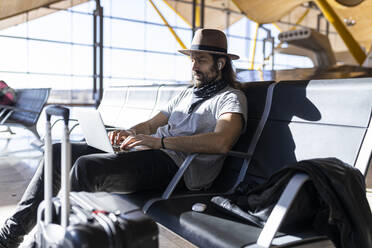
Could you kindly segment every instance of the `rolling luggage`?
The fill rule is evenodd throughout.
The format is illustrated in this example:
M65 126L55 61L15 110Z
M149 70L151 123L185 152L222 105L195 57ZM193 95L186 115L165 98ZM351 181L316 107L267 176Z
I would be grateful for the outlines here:
M68 121L69 119L69 109L59 106L48 106L46 110L47 123L46 124L45 147L45 168L44 166L45 184L44 201L38 206L36 241L36 247L103 247L118 248L122 247L135 248L154 248L158 247L158 229L156 223L144 214L140 209L124 200L117 195L101 192L97 193L77 192L70 192L70 186L69 173L71 165L71 149L69 139ZM64 121L64 131L62 140L61 173L61 190L59 196L52 199L52 154L51 127L50 120L52 115L61 116Z

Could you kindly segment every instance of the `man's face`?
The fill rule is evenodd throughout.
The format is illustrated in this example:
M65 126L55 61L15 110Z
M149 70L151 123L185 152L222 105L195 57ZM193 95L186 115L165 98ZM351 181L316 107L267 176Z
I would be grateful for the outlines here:
M190 58L191 56L192 66L192 72L194 84L197 87L213 82L220 76L220 72L217 67L216 63L214 62L213 57L209 53L199 52L192 52Z

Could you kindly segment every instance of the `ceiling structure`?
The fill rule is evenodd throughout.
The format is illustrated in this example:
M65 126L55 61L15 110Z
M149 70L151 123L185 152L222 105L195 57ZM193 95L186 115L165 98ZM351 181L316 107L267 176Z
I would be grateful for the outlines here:
M321 12L314 3L309 4L309 0L204 0L205 5L204 14L204 27L224 29L239 20L245 15L250 19L260 24L276 23L278 28L282 31L289 31L297 21L303 15L305 11L309 10L307 14L299 24L308 27L316 29L318 20L318 16ZM15 25L38 18L62 9L66 9L90 0L0 0L0 30ZM372 22L369 16L372 11L372 0L329 0L327 1L343 22L347 23L346 28L366 53L370 51L372 42ZM191 26L193 18L192 4L193 0L162 0ZM336 54L336 59L349 63L355 63L343 41L338 35L333 35L330 39L331 45ZM196 26L200 26L201 19L200 12L200 2L203 0L197 0L195 21ZM344 4L344 5L339 2L354 2L359 4L351 7ZM329 31L336 34L336 31L332 25L329 25ZM325 19L323 18L321 30L325 30Z
M19 24L53 13L57 11L67 9L76 5L89 1L90 0L0 0L0 30Z
M236 22L242 17L241 13L259 24L264 24L275 23L281 31L287 31L293 28L293 24L303 16L305 11L308 12L299 24L313 29L317 29L318 16L321 12L314 2L306 0L209 0L205 0L205 6L209 6L205 10L205 16L204 27L213 28L225 29L227 25ZM363 1L361 0L326 0L344 23L347 29L364 51L366 53L370 51L372 43L372 22L369 16L372 11L372 1L368 0ZM339 35L334 35L330 39L331 45L335 53L338 60L350 64L356 64L356 62L349 52L347 47ZM191 25L192 19L192 0L184 0L180 1L174 0L165 0L180 16ZM230 10L230 15L227 22L220 10L212 9L216 7ZM329 32L334 33L338 33L333 26L329 24ZM324 31L326 22L323 17L320 28ZM201 0L196 1L200 4ZM347 4L353 2L355 4Z
M311 10L309 12L300 24L312 28L316 29L317 25L318 16L320 12L316 5L317 4L307 4L310 2L306 0L298 0L294 1L290 0L233 0L243 13L250 19L261 24L278 22L278 26L284 31L288 30L293 26L282 23L295 23L306 10L307 7ZM372 44L372 22L369 16L372 11L372 1L357 1L360 3L352 7L341 4L342 0L328 0L328 2L339 18L343 21L346 28L361 47L365 53L369 52ZM331 44L337 58L345 63L355 63L355 61L349 52L344 42L339 35L337 35L330 39ZM335 28L330 24L330 32L336 32Z
M304 8L303 5L310 1L306 0L295 0L297 1L289 0L233 0L245 15L250 19L260 24L271 23L291 18L296 20L294 16L304 12ZM328 2L339 17L342 20L349 23L348 29L359 44L368 49L370 48L372 40L372 22L370 16L372 12L372 1L366 0L353 7L348 7L339 3L339 1L333 0L328 0ZM311 9L312 14L308 15L303 22L312 26L316 25L316 18L314 18L314 14L318 11L314 8ZM333 48L338 50L338 47Z
M205 0L205 6L204 21L204 27L209 28L215 28L223 30L224 29L242 18L241 12L234 2L229 0ZM178 14L187 23L192 27L192 6L193 0L184 0L180 1L174 0L164 0L164 2ZM198 4L195 12L197 13L196 18L196 26L200 26L200 15L198 15L200 12L200 8ZM227 9L229 12L229 18L225 18ZM200 4L201 0L198 0L197 3Z

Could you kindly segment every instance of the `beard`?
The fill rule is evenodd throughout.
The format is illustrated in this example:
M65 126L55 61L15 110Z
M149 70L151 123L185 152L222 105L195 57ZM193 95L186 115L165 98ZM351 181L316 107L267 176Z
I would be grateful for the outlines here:
M196 86L198 88L204 85L206 85L216 81L219 76L219 72L217 66L217 64L213 64L209 71L205 72L202 72L197 70L192 72L193 76L193 80L194 86Z

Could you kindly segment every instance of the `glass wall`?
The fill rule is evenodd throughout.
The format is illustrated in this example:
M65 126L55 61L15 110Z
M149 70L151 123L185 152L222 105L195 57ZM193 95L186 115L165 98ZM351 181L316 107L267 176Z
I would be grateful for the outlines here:
M67 101L75 101L83 103L89 103L93 102L91 94L80 96L65 93L79 91L90 92L93 86L93 12L96 6L95 1L90 1L66 10L62 10L46 16L0 31L0 79L5 81L14 88L24 88L51 87L55 92L63 91ZM184 82L191 80L190 59L176 51L181 48L148 0L101 0L104 11L104 87L131 84L163 84ZM230 27L224 31L228 34L229 46L229 52L239 54L241 59L233 63L237 69L246 69L251 67L253 38L255 31L255 24L241 14L207 6L204 13L219 12L219 16L226 19L226 24ZM297 57L295 61L287 56L275 55L274 68L271 57L264 59L273 50L270 42L265 42L265 51L263 51L264 41L268 33L261 28L258 33L254 69L281 69L297 67L312 67L311 62L307 59ZM190 46L192 35L191 27L161 0L153 1L186 46ZM265 25L265 30L269 30L274 38L279 32L271 25Z
M0 31L0 79L6 81L11 87L18 88L52 88L55 92L59 90L64 90L64 93L68 93L75 89L83 89L88 90L92 88L92 59L93 55L92 36L92 3L88 2L69 10L62 10L46 16L15 26ZM64 94L64 102L72 102L73 94ZM90 95L78 101L83 102L93 102Z

